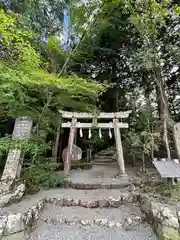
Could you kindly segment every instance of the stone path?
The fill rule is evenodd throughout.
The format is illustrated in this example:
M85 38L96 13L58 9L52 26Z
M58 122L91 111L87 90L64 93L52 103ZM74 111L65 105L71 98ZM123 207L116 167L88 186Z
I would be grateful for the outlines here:
M46 207L37 223L36 227L29 238L32 240L81 240L81 239L86 240L130 240L157 240L151 228L148 224L143 221L143 217L144 217L137 206L132 204L131 206L122 205L121 207L117 208L86 208L75 206L77 207L61 207L48 204Z
M47 191L43 191L33 196L25 197L22 202L0 209L0 215L3 216L10 215L7 218L7 225L5 228L5 234L15 234L13 239L20 240L19 232L24 230L26 225L27 226L37 220L29 237L27 238L22 237L21 240L75 240L100 240L98 239L107 240L156 240L156 237L151 228L144 220L144 214L140 211L137 193L129 192L125 189L108 189L86 190L79 190L68 188L70 189L54 189ZM3 240L12 239L4 237Z
M157 240L151 228L144 220L144 216L140 210L137 202L134 202L135 198L134 199L130 193L114 189L88 190L60 189L59 192L52 190L48 191L48 195L47 202L41 215L29 239L34 240L82 240L112 240Z

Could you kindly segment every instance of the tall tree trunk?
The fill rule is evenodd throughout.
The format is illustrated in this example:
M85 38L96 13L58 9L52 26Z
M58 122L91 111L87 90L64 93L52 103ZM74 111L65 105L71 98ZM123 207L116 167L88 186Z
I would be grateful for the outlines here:
M168 131L168 127L171 121L170 119L170 115L169 110L167 97L165 91L165 87L161 74L161 70L158 68L156 66L154 70L155 74L156 81L157 87L156 85L158 95L157 95L159 115L161 121L162 119L163 123L163 127L164 129L163 138L164 142L165 142L167 154L168 160L171 160L171 155L169 142Z
M119 88L117 86L116 91L116 112L119 112Z
M161 96L161 92L159 87L157 85L156 87L156 98L158 110L159 119L163 121L164 115L164 107L163 100Z
M58 154L59 141L60 137L60 124L57 128L57 130L55 136L55 140L53 146L52 153L52 157L56 159Z

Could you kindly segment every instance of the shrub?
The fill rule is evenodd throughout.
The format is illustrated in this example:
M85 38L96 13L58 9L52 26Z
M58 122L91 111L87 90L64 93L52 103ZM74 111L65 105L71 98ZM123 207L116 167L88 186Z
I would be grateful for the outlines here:
M58 165L50 162L41 163L43 162L36 162L25 168L22 171L22 177L26 182L27 188L30 192L35 190L36 192L38 191L40 187L49 188L61 187L62 186L66 183L65 177L64 177L63 173L59 172L55 172L57 166Z

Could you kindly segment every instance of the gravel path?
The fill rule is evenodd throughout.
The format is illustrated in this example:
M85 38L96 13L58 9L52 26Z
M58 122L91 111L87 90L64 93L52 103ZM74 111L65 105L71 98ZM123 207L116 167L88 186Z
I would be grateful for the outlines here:
M30 238L32 240L157 240L157 239L153 234L151 228L146 224L142 224L137 226L130 230L126 230L115 228L114 229L110 228L95 226L79 226L81 225L74 226L70 226L63 224L64 225L54 224L47 224L43 222L40 221L36 229L33 233Z

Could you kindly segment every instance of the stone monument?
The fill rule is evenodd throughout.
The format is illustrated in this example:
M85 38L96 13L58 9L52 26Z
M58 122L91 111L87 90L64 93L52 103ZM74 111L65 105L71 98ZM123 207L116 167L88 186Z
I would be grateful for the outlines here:
M78 161L82 159L82 149L78 147L74 144L73 146L71 160L72 158L72 162ZM63 162L64 161L65 161L68 149L69 148L65 148L62 153Z
M4 205L5 204L14 199L18 199L22 197L24 193L25 189L25 185L23 183L19 184L18 179L19 181L23 160L23 153L22 149L18 146L14 146L14 148L9 150L9 151L4 169L1 179L0 184L0 206ZM23 118L18 118L16 119L12 137L13 140L22 140L28 138L30 135L31 130L32 126L32 120L26 117L21 117Z

